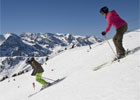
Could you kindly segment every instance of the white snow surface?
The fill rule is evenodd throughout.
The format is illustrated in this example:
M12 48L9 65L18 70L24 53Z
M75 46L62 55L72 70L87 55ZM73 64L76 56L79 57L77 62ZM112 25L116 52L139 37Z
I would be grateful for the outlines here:
M140 30L135 30L137 31L130 32L124 35L123 43L125 48L130 50L135 49L134 53L129 55L122 59L118 62L111 63L96 71L93 71L94 68L104 63L112 60L114 56L106 41L92 45L91 44L92 49L90 50L88 46L81 47L68 50L55 57L54 57L42 65L45 71L43 74L43 78L44 77L50 78L54 80L60 78L66 77L64 80L48 88L29 98L27 97L31 94L37 91L41 88L41 85L35 81L35 77L31 76L31 71L25 74L12 78L6 80L2 82L0 82L0 100L140 100ZM112 40L109 40L110 44L112 45L114 50L115 50ZM36 86L34 90L32 85L34 81ZM10 82L7 81L10 80Z

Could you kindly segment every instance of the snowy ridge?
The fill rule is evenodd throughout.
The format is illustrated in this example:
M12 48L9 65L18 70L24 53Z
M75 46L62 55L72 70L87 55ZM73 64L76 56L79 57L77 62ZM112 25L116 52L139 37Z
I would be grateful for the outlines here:
M28 96L41 88L41 86L39 83L35 82L35 78L30 76L31 72L31 71L23 75L12 78L9 78L10 82L7 82L8 80L1 82L0 91L1 94L0 97L1 100L47 100L45 99L52 100L139 100L140 98L140 65L139 61L140 49L140 43L139 39L140 35L140 31L138 30L136 31L130 32L124 36L124 40L123 40L125 49L134 50L136 51L132 54L120 60L122 61L118 62L120 63L116 62L96 71L93 71L94 68L99 65L103 64L103 63L111 60L114 56L107 43L107 42L96 43L96 44L91 45L92 49L91 49L87 46L72 49L68 50L53 58L43 64L43 69L44 67L45 71L43 74L43 78L44 77L50 78L55 80L56 79L66 77L63 81L38 93L30 98L28 98ZM116 49L113 45L112 40L109 40L109 41L113 47L114 51ZM32 85L33 81L35 83L35 91ZM12 91L16 91L16 93L14 92Z

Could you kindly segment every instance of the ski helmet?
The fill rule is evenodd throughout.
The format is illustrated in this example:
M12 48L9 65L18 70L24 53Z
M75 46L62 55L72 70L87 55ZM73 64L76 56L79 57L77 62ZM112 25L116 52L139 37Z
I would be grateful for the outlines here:
M108 13L109 10L108 7L105 6L100 9L100 14L101 12Z

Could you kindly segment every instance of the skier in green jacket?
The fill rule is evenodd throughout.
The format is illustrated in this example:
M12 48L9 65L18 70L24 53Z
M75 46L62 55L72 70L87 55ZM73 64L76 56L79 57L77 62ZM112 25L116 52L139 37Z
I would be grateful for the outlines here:
M32 57L27 63L31 65L33 69L33 71L31 75L34 76L36 76L36 81L40 83L41 85L42 83L42 88L40 89L43 89L48 86L52 84L48 82L46 82L46 81L42 79L42 75L44 71L40 63L39 63Z

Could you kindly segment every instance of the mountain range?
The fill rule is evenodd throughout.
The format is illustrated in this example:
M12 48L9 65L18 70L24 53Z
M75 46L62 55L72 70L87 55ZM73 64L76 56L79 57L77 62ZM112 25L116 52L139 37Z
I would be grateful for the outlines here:
M94 44L94 43L102 41L102 40L95 37L84 36L80 36L68 34L64 34L56 33L57 34L49 33L23 33L19 35L18 35L11 33L7 33L3 35L0 35L0 57L9 56L36 56L38 57L45 56L52 53L55 48L59 46L64 47L75 45L76 46L84 46Z

